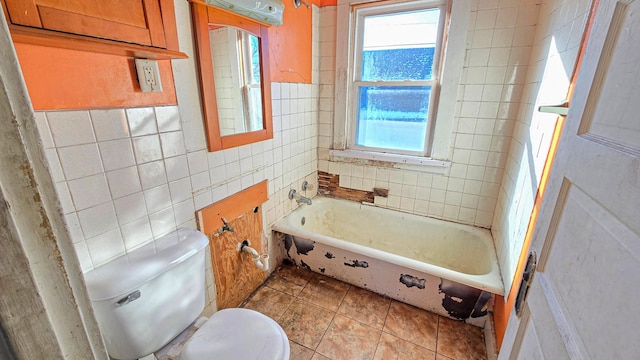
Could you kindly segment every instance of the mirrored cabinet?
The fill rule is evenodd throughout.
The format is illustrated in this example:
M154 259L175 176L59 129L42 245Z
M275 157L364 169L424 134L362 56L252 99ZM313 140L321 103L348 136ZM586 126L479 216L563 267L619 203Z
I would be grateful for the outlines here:
M196 2L191 2L201 93L209 151L217 151L273 138L269 71L268 38L267 27L260 23L222 9Z

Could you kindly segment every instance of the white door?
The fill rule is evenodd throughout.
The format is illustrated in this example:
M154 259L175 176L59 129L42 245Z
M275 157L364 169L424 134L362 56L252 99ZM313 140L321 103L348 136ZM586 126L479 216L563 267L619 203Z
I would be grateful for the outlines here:
M538 265L521 318L511 316L509 327L516 336L506 336L500 359L640 359L640 1L622 1L600 0L580 71L562 138L534 235L532 249L538 254Z

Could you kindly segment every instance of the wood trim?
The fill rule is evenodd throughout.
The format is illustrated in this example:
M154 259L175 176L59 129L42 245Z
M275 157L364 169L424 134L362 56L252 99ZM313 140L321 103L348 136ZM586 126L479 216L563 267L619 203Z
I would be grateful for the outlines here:
M216 232L223 224L221 218L224 217L229 223L241 215L264 203L268 200L268 182L265 180L257 184L217 202L203 209L197 211L198 225L199 230L208 236Z
M164 30L164 34L166 45L166 49L170 50L179 51L179 44L175 11L173 0L160 0L160 8Z
M63 48L65 49L100 53L130 57L144 58L161 60L164 59L185 59L189 57L186 54L178 51L169 50L140 45L90 37L81 35L68 34L47 30L15 25L9 25L12 37L14 42L49 47Z
M146 22L148 29L150 40L151 45L157 47L166 48L166 44L164 30L160 5L158 0L143 0L144 12L146 16Z
M263 121L264 130L266 131L264 140L273 138L272 104L271 89L270 63L269 40L269 35L268 28L263 26L261 29L260 46L261 52L260 56L261 66L261 74L262 78L261 81L264 86L262 86Z
M205 130L207 137L208 150L211 152L223 149L222 141L218 122L217 103L212 61L209 45L209 35L207 9L203 4L192 2L191 5L193 28L194 26L195 47L197 66L199 73L199 80L202 103L203 116L205 121Z
M111 39L138 44L148 45L152 45L152 41L150 37L150 31L146 28L139 27L98 18L91 17L44 6L39 6L39 13L42 20L43 27L50 31L61 31L81 35L94 36L106 39Z
M39 16L37 5L35 0L19 0L10 1L2 0L2 3L5 10L5 15L7 15L7 22L40 28L43 26Z
M211 152L253 143L273 138L273 127L269 51L268 28L260 23L255 21L219 8L207 5L199 1L190 1L192 14L196 53L203 112L208 150ZM221 136L220 132L213 64L211 56L209 30L211 24L215 25L232 26L244 30L258 37L260 41L261 81L263 117L263 130L225 136Z
M256 131L244 133L224 136L219 139L221 139L222 149L225 149L245 145L261 141L267 139L267 132L265 129Z

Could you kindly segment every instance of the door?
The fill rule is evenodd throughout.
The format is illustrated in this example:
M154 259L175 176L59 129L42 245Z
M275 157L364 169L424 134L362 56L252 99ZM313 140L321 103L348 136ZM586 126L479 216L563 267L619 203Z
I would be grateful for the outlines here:
M58 31L121 41L164 48L166 47L161 8L161 3L157 0L125 0L107 1L91 0L5 0L7 11L11 24Z
M538 265L520 318L511 315L508 331L516 328L515 336L506 338L499 358L526 359L631 359L640 358L640 309L640 166L640 5L640 1L600 1L577 80L564 131L534 234L532 249L538 256Z

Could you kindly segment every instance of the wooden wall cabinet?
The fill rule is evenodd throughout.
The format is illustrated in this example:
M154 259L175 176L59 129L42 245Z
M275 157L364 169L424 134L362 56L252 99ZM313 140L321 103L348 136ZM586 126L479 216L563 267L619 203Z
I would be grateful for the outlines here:
M185 54L179 52L173 0L112 0L108 1L92 0L1 0L14 41L33 44L129 56L161 59L168 58L186 58Z

